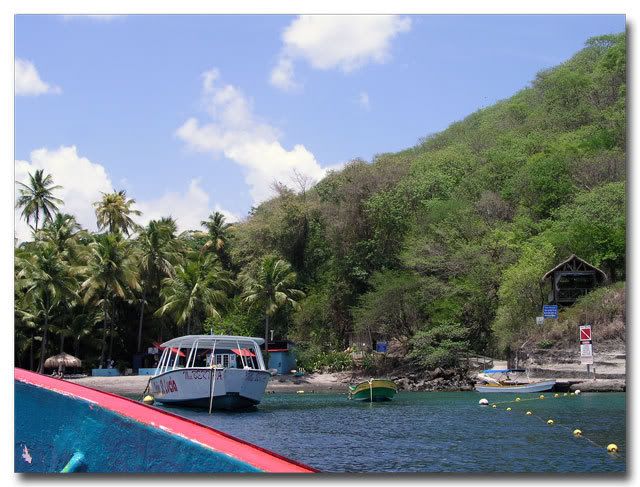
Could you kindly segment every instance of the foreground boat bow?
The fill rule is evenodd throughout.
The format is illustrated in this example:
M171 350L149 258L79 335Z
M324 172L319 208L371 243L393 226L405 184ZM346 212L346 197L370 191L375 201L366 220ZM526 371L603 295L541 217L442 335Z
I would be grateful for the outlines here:
M15 383L15 414L14 463L16 472L46 473L63 472L128 473L261 472L284 473L312 473L314 469L209 427L131 400L76 384L16 368L14 373Z

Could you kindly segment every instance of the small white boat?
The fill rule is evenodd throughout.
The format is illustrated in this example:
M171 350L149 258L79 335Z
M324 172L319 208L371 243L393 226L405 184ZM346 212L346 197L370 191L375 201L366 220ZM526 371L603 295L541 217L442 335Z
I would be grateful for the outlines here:
M523 369L488 369L477 375L479 381L475 386L475 391L483 393L532 393L549 391L553 389L556 383L556 380L536 381L532 381L527 377L526 381L520 379L519 374L527 372Z
M212 409L244 409L258 404L263 396L271 374L266 369L260 349L263 339L237 336L209 335L190 335L172 339L162 344L163 352L154 376L149 380L149 388L155 400L165 405L201 407Z

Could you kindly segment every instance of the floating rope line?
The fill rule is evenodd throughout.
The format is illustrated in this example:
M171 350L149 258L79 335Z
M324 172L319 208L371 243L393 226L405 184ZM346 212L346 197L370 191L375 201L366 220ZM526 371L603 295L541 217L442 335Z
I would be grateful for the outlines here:
M509 404L517 402L526 402L531 401L542 400L546 399L546 396L542 395L539 396L534 398L524 399L522 399L518 397L516 397L516 399L509 401L505 401L495 402L490 404L491 406L496 405L496 406L504 404ZM570 395L567 393L568 394L562 395L553 396L554 398L569 397L575 397L575 393L571 393Z
M580 429L572 429L565 425L557 423L551 418L546 419L539 415L534 413L530 410L527 410L525 414L528 416L532 416L546 424L552 426L558 426L567 430L577 439L583 439L599 449L607 450L608 452L613 454L612 459L619 461L623 459L618 456L618 448L616 444L611 444L606 447L591 439L584 435ZM541 395L536 398L524 399L517 397L513 400L509 401L503 401L491 403L492 408L496 408L500 405L539 400L543 400L547 398L543 395ZM552 398L571 397L576 397L576 394L572 393L563 395L555 394ZM505 411L511 411L512 407L507 407Z

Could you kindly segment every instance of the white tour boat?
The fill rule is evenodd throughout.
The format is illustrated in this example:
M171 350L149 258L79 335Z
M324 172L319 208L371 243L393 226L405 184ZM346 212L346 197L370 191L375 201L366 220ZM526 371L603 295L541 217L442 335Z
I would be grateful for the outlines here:
M258 404L261 400L266 388L270 375L265 366L260 347L265 341L260 338L214 335L189 335L172 339L162 344L163 351L154 376L149 381L150 391L156 401L166 405L201 407L212 409L244 409Z

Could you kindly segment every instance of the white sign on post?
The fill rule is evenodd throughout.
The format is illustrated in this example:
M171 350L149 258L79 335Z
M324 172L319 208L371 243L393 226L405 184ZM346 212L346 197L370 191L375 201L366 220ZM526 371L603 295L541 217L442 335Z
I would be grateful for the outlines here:
M544 323L544 318L543 316L540 316L536 317L536 324L539 325L543 325Z
M588 366L593 364L592 330L590 325L583 325L579 327L580 352L581 360L581 364L587 365L587 370L590 371Z

